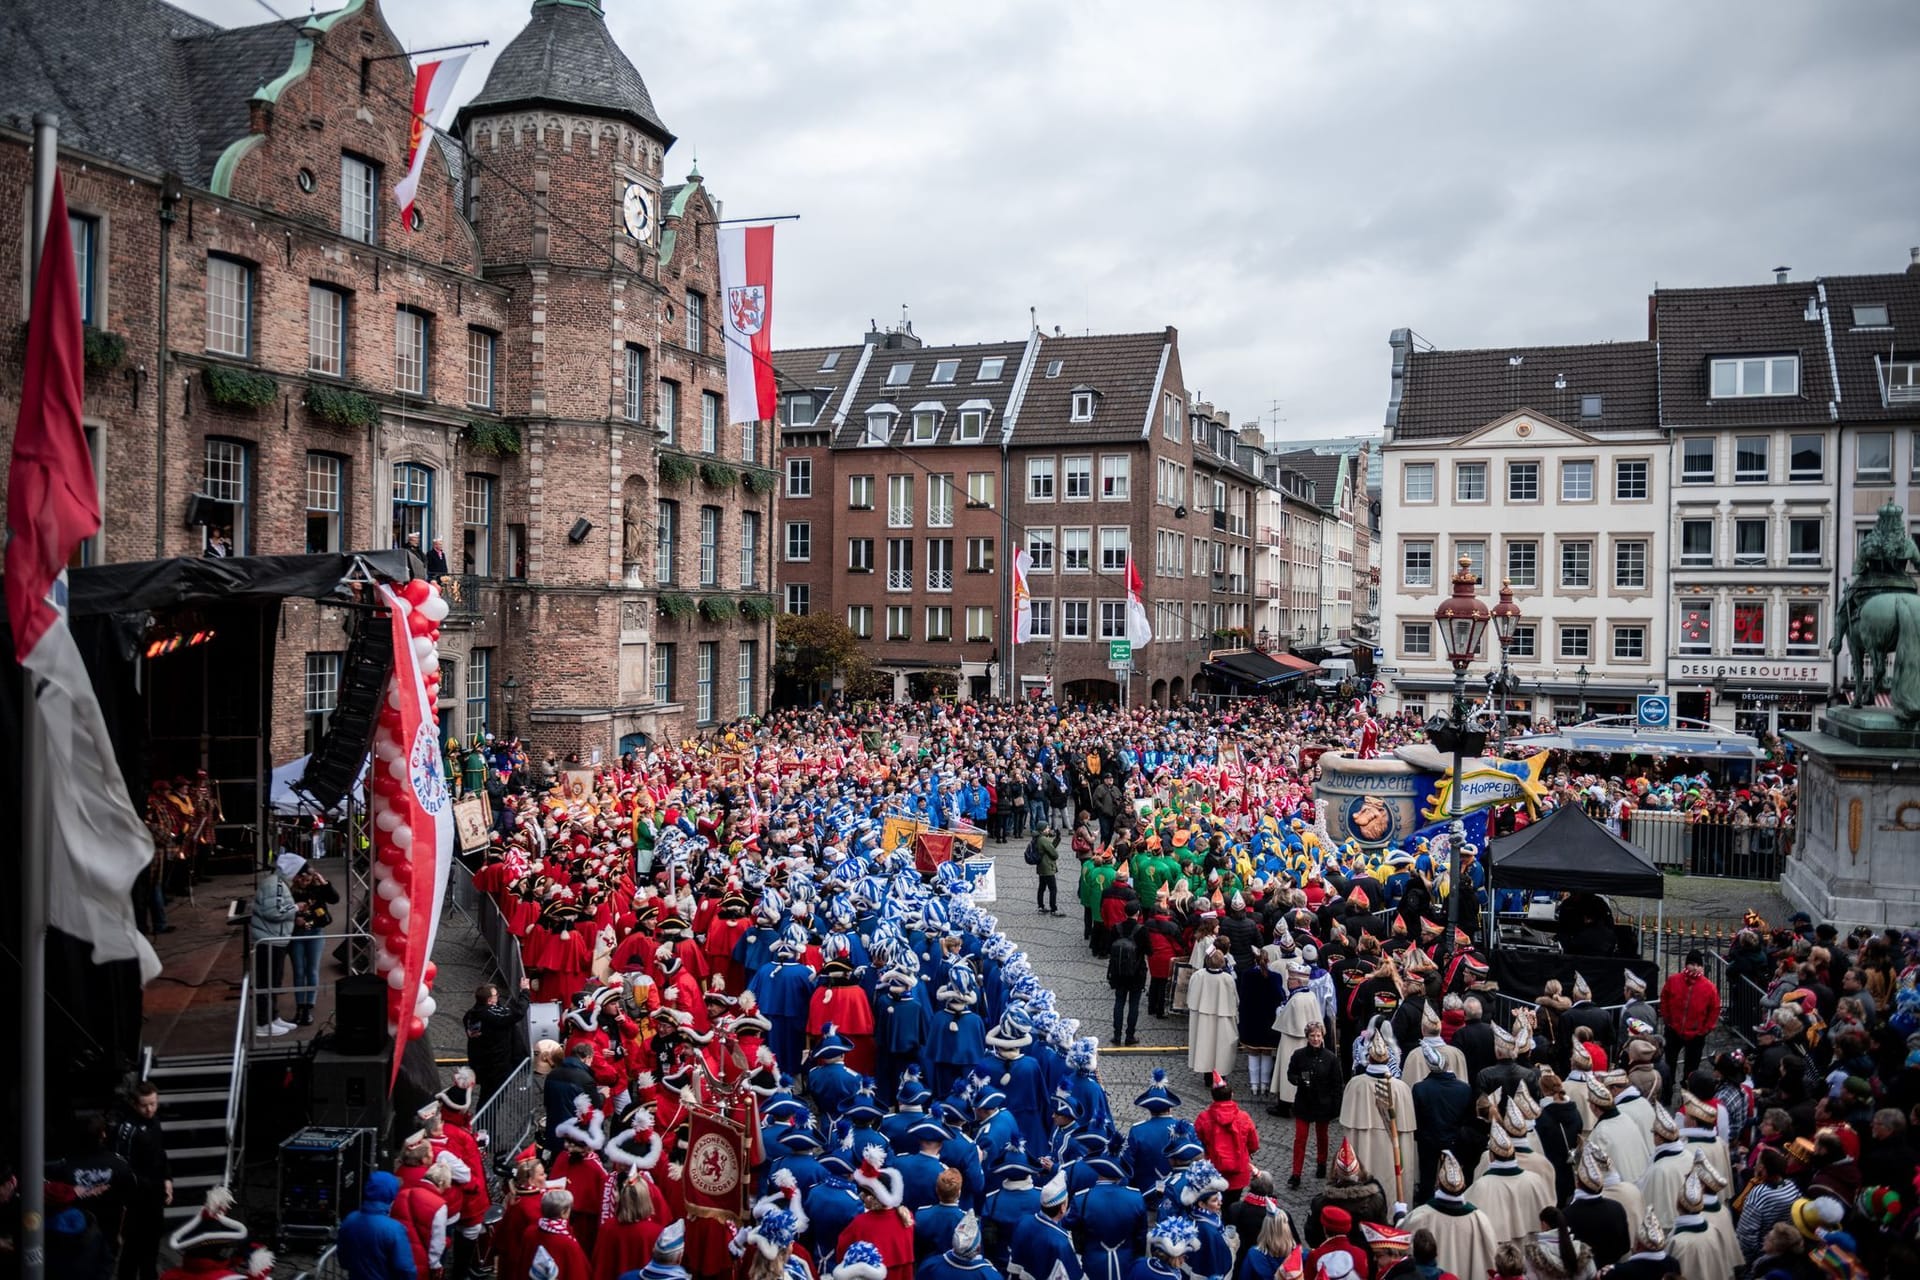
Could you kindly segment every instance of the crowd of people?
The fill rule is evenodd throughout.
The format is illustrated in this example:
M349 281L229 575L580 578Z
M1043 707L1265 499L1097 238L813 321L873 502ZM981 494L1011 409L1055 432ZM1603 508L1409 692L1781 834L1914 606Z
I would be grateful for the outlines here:
M1352 707L1242 703L1216 709L937 705L789 712L619 761L570 791L566 767L492 769L501 827L473 873L520 940L525 990L482 988L466 1019L471 1054L342 1230L340 1256L354 1280L469 1279L491 1265L498 1280L675 1280L689 1276L855 1280L1445 1277L1811 1277L1877 1274L1914 1261L1915 1153L1906 1126L1920 1095L1914 939L1822 936L1809 922L1753 923L1727 966L1767 991L1757 1051L1713 1046L1698 956L1653 994L1632 971L1624 1005L1602 1008L1583 978L1520 1003L1498 993L1479 947L1483 876L1469 847L1455 913L1443 833L1377 851L1334 841L1314 808L1314 755L1330 747L1391 748L1420 738L1419 722ZM917 833L1024 840L1036 896L997 908L1060 915L1061 875L1114 994L1112 1027L1081 1027L972 893L971 870ZM531 1000L561 1002L563 1034L535 1052L544 1119L495 1206L471 1115L520 1064ZM737 1223L694 1202L712 1170L686 1165L697 1116L718 1113L745 1126L749 1211ZM1099 1047L1137 1042L1142 1002L1148 1019L1187 1020L1187 1075L1109 1097ZM1266 1152L1242 1098L1294 1122L1285 1151ZM1594 777L1556 776L1548 804L1588 802ZM177 1280L233 1249L214 1226ZM1290 1213L1277 1193L1312 1178L1309 1208Z

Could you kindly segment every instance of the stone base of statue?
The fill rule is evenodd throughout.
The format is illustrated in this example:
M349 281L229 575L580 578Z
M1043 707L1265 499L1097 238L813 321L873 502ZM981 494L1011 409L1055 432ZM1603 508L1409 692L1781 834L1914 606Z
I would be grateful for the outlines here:
M1795 747L1800 791L1794 845L1781 878L1782 894L1817 921L1832 921L1844 930L1854 925L1910 927L1920 923L1920 731L1886 709L1842 707L1826 712L1815 731L1785 734Z

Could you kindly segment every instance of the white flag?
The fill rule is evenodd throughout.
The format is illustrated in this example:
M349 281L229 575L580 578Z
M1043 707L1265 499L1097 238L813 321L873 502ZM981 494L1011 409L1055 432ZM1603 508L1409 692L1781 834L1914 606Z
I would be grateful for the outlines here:
M1126 563L1128 601L1127 606L1127 634L1133 648L1138 649L1150 644L1153 635L1147 611L1143 601L1144 584L1136 563L1129 551Z
M1032 604L1028 577L1031 565L1031 557L1027 549L1021 547L1014 555L1012 586L1015 622L1014 641L1016 645L1030 642L1032 635Z
M412 229L408 218L432 142L433 132L447 112L453 92L468 56L464 51L452 57L420 65L416 70L407 171L394 188L404 225Z

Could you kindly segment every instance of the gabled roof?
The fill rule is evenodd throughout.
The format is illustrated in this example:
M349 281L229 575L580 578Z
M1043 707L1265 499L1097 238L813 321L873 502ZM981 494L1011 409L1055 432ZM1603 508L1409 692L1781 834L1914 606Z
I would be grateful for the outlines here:
M1529 407L1594 432L1654 430L1659 424L1656 400L1656 347L1649 341L1573 345L1415 351L1408 354L1394 441L1456 437L1476 429L1517 409ZM1601 395L1601 417L1581 419L1582 397Z
M1030 379L1010 447L1027 447L1074 443L1116 443L1140 441L1150 412L1155 410L1164 359L1174 334L1171 329L1150 333L1041 338L1035 362L1036 374ZM1088 388L1099 393L1092 421L1072 421L1072 393ZM1060 374L1049 379L1041 374L1055 359L1062 362Z
M1281 466L1298 473L1310 480L1315 486L1316 504L1327 510L1336 510L1347 461L1346 455L1321 453L1314 451L1300 451L1280 454L1277 459Z
M827 415L836 407L837 401L856 371L862 349L858 344L849 346L801 348L774 352L772 357L778 393L782 398L803 390L811 391L817 398L820 414L812 428L796 428L800 430L825 430L828 425ZM822 371L821 366L831 352L839 355L832 370Z
M597 0L535 0L529 22L498 56L480 93L459 111L461 125L473 117L528 106L558 106L629 121L670 147L675 139L660 120L642 78L611 35Z
M1877 360L1884 366L1890 354L1902 360L1920 359L1920 268L1898 273L1822 278L1832 329L1835 364L1841 395L1839 414L1842 422L1909 421L1920 419L1920 404L1884 405ZM1855 306L1885 305L1890 325L1883 327L1858 327L1853 324Z
M968 447L997 442L999 426L1006 417L1025 346L1022 341L937 347L874 348L858 385L853 387L844 420L834 436L833 448L864 447L867 410L885 406L896 410L934 400L949 406L938 422L936 438L931 443L910 441L911 410L902 411L892 426L891 443L919 448L959 443L960 401L985 400L991 407L983 440L965 442ZM1001 359L1000 376L989 383L976 380L982 360ZM959 367L952 382L932 382L936 366L943 361L958 361ZM902 364L912 369L904 382L888 383L891 371ZM839 362L851 372L862 348L854 347ZM784 352L776 355L776 367L786 372L784 360L800 353Z
M1659 348L1660 415L1663 426L1676 427L1826 424L1832 420L1829 405L1834 396L1825 327L1815 282L1693 289L1660 289L1653 296L1654 332ZM1792 354L1800 357L1798 395L1713 400L1710 386L1710 361L1717 356Z

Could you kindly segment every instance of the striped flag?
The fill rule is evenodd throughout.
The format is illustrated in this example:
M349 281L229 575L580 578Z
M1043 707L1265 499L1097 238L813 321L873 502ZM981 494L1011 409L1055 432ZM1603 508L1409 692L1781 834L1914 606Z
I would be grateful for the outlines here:
M445 116L454 90L468 56L463 52L449 58L423 64L417 67L412 106L412 120L409 140L407 172L395 186L395 195L401 212L402 224L411 230L410 216L415 196L431 145L431 134Z
M769 225L720 227L717 243L723 299L722 331L726 339L727 398L730 424L770 420L776 416L776 386L771 354L772 265L774 228Z
M1030 642L1032 638L1032 602L1028 577L1031 566L1031 555L1024 547L1014 554L1012 583L1015 623L1013 642L1017 645Z
M1143 648L1151 642L1153 634L1144 601L1144 582L1130 550L1126 559L1127 600L1127 637L1134 649Z

